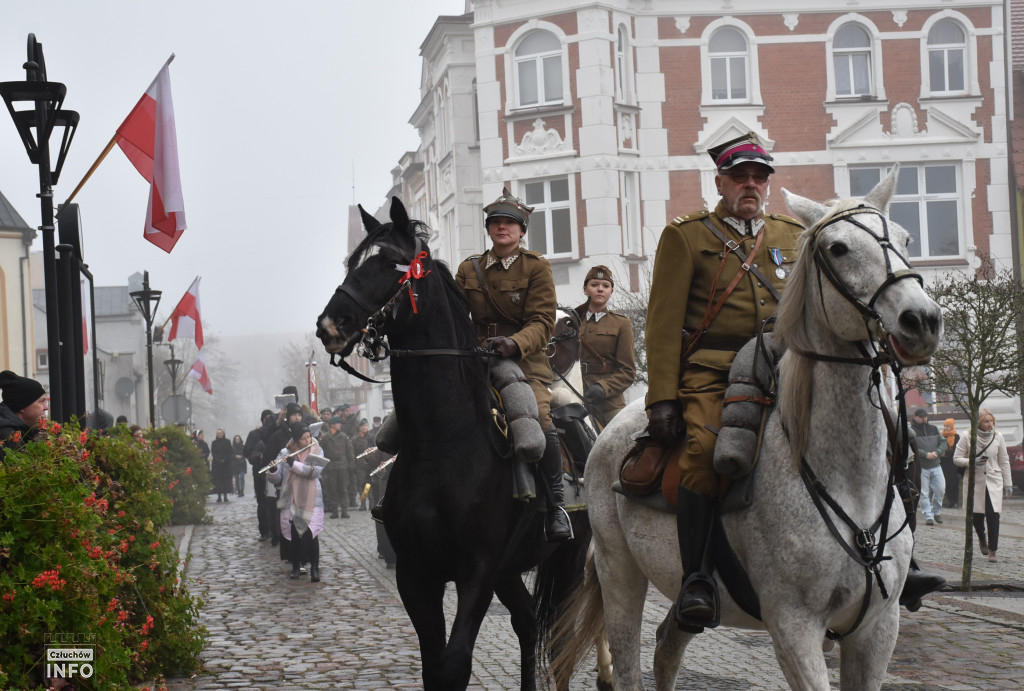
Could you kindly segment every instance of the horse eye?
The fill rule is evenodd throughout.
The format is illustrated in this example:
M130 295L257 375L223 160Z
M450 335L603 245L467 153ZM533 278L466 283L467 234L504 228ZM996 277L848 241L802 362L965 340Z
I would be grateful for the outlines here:
M845 244L840 242L836 242L829 246L829 250L833 257L839 257L843 256L849 252L849 248Z

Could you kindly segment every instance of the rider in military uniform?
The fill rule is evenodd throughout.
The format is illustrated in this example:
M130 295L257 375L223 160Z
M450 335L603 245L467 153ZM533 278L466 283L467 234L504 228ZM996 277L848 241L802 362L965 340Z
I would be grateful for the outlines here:
M542 255L521 247L532 209L506 189L498 199L484 208L486 230L493 246L482 255L471 257L460 264L455 279L466 295L479 344L518 362L537 399L541 429L545 430L545 450L540 462L541 474L550 488L552 506L548 507L545 528L546 539L552 543L572 538L571 524L564 508L562 488L562 464L558 438L550 416L550 410L552 373L545 352L556 318L556 293L550 264Z
M678 533L684 580L675 614L680 627L693 633L718 623L719 602L711 572L708 543L722 483L713 468L713 450L719 425L729 370L737 351L758 332L763 321L774 314L789 271L796 258L802 226L784 215L764 213L773 161L753 132L748 134L707 150L718 170L715 180L721 200L713 211L701 211L674 219L663 231L656 253L646 324L649 388L646 399L651 437L667 447L678 447L685 439L686 447L679 461L681 475L677 506Z
M633 384L635 377L634 334L629 318L606 309L608 302L614 290L614 280L611 272L606 266L596 265L589 270L584 281L584 291L588 301L574 309L580 318L580 362L584 393L590 412L595 415L601 425L606 425L625 405L623 392Z

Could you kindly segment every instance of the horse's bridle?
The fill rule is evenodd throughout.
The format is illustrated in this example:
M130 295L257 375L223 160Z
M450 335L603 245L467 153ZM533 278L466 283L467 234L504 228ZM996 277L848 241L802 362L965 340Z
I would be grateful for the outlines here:
M909 518L892 536L888 536L888 520L894 498L894 481L907 509L908 518L912 509L911 490L904 472L909 450L905 394L900 373L902 368L898 359L890 353L889 335L875 304L884 291L895 283L908 278L916 279L923 287L923 280L919 272L911 268L908 260L892 245L887 218L878 209L862 204L854 208L837 213L815 229L810 242L813 261L818 271L819 296L824 316L829 319L824 304L821 277L825 276L836 291L860 312L869 338L856 343L862 357L843 357L796 350L797 354L819 361L870 366L872 370L867 394L870 400L873 390L886 425L892 457L890 461L886 495L881 515L869 528L862 528L844 511L813 472L806 459L801 457L801 476L813 503L833 536L848 554L865 569L867 582L865 594L859 614L853 626L843 634L828 630L827 638L841 640L858 628L866 614L870 600L872 579L876 581L884 599L889 596L880 574L881 563L891 558L884 555L885 545L907 526ZM866 303L856 296L836 269L829 255L818 239L823 229L840 221L846 221L869 234L882 248L885 261L886 278ZM880 367L888 364L896 378L898 413L895 421L882 399ZM875 214L882 220L882 235L878 236L865 225L852 217L863 214ZM852 531L855 544L851 545L844 539L827 511L826 506ZM890 253L895 253L907 268L893 271Z
M811 239L811 250L815 265L818 270L819 296L827 320L828 316L824 309L824 298L821 289L821 276L824 275L839 294L859 311L864 321L869 336L882 343L885 351L885 343L888 332L875 306L876 301L887 288L902 280L910 278L916 279L923 286L923 279L919 272L911 268L908 260L893 246L889 231L888 219L876 208L862 204L854 208L837 213L816 229ZM841 221L845 221L862 230L878 242L882 249L885 263L886 278L866 303L856 296L836 269L830 257L819 240L820 235L825 228ZM853 216L871 214L879 217L882 224L882 233L881 238ZM893 271L890 253L895 253L907 268Z
M407 293L414 314L418 313L417 294L414 288L415 282L425 278L432 270L425 268L425 261L432 259L420 237L415 236L416 243L412 258L408 259L403 249L391 243L379 242L374 246L392 251L408 264L395 264L395 270L405 272L398 280L398 286L392 296L378 308L373 308L357 288L345 281L334 291L347 296L358 306L369 313L359 341L357 354L373 362L379 362L390 357L402 357L436 355L470 356L477 357L497 357L497 353L477 348L471 349L439 349L393 350L384 339L383 329L387 320L393 317L402 296ZM387 383L367 377L356 370L339 353L331 353L330 364L341 368L350 374L370 383Z

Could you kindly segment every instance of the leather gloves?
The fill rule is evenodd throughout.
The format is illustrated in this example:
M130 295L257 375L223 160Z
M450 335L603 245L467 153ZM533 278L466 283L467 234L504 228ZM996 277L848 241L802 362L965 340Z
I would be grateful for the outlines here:
M508 337L500 336L488 339L488 345L489 349L498 353L502 358L511 359L519 359L521 354L519 347L514 340Z
M648 430L652 438L660 444L667 447L676 445L685 432L682 419L681 408L677 401L660 401L648 407L649 417Z
M600 384L592 384L587 390L584 395L586 400L592 402L597 402L605 400L606 394L603 388Z

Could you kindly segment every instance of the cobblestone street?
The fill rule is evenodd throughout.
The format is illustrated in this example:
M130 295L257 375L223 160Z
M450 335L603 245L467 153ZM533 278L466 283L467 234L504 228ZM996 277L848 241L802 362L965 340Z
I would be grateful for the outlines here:
M194 678L169 680L172 691L199 689L242 689L277 690L422 688L416 636L396 592L395 573L377 558L373 525L368 512L353 511L350 519L327 519L321 538L322 583L288 579L289 565L279 560L277 548L256 540L255 501L249 496L224 504L208 503L214 524L174 529L182 550L192 554L186 573L206 602L200 618L211 634L203 656L205 670ZM900 636L885 688L922 690L1017 689L1024 686L1024 536L1024 500L1012 499L1004 504L998 564L991 564L975 550L972 593L949 590L927 600L919 613L903 612ZM718 629L698 637L690 647L677 689L786 689L767 633ZM494 600L476 646L471 689L518 689L518 647L504 608ZM943 525L918 526L916 556L924 567L941 571L951 583L959 585L964 538L964 512L946 509ZM648 596L643 655L645 676L650 689L655 628L671 603L654 590ZM575 677L572 689L594 689L596 673L588 671ZM838 648L827 655L834 688L838 688ZM449 591L449 617L455 598Z

